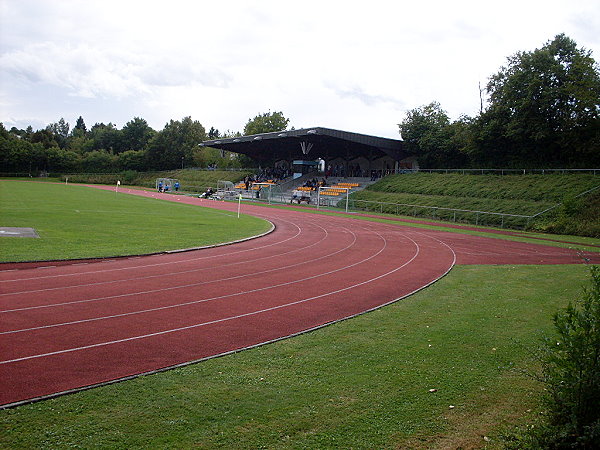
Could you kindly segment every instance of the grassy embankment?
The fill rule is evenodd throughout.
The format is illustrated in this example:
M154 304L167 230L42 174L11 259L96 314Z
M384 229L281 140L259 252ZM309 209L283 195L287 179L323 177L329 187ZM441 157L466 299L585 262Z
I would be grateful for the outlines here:
M558 233L600 237L600 189L575 201L576 195L600 185L600 176L589 174L515 175L477 175L416 173L386 177L368 188L352 195L356 206L383 212L432 217L443 220L452 220L498 226L503 222L505 227L522 227L527 224L527 219L484 215L465 212L456 213L448 211L390 205L379 205L364 203L359 200L481 211L523 215L533 215L559 203L564 205L530 223L531 229Z
M138 186L155 189L155 182L156 178L168 178L179 179L181 186L181 190L187 192L203 192L209 187L217 188L217 181L223 180L234 182L241 180L251 172L242 170L238 171L222 171L218 170L212 171L183 169L185 170L179 170L156 172L140 172L128 171L118 174L73 174L61 176L63 182L68 176L68 181L74 183L108 184L113 186L118 180L125 185Z
M8 227L32 227L40 234L40 239L5 237L0 238L0 261L16 261L81 258L99 256L111 256L146 253L207 245L235 240L248 236L261 233L269 229L270 224L258 218L242 215L238 220L236 214L205 208L93 189L75 185L21 182L17 181L0 181L0 225Z

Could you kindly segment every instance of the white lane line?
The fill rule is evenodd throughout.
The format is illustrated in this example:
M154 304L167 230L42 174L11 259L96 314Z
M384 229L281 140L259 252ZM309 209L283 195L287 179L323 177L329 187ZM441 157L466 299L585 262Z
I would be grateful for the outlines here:
M324 276L350 268L363 263L377 256L384 251L388 243L379 235L384 241L383 247L376 253L366 258L351 265L347 265L328 272L320 272L319 274L309 277L304 277L296 280L246 291L218 296L214 297L158 307L124 313L85 319L22 329L0 332L0 335L4 335L57 327L97 321L122 317L163 310L203 303L262 291L298 283ZM356 237L353 232L355 237L354 241L346 248L350 248L356 241ZM299 263L302 264L311 263L312 261ZM129 294L118 296L114 297L121 297ZM322 258L332 256L327 255ZM108 299L113 297L104 297Z
M201 285L233 280L262 274L271 272L275 272L288 269L300 265L312 263L315 261L333 256L346 250L354 245L357 239L355 234L348 230L348 231L354 238L352 242L345 247L331 254L328 254L321 257L286 266L270 269L260 272L254 272L220 279L187 284L144 291L138 291L129 293L100 297L89 299L76 300L67 302L53 304L33 306L0 311L0 313L6 313L63 306L77 304L127 297L172 290L193 287ZM0 332L1 335L9 332ZM25 331L23 330L14 330L17 331Z
M152 333L109 341L78 347L22 357L9 360L0 361L0 365L68 353L121 343L174 333L191 329L260 314L304 303L328 296L336 294L365 285L390 275L410 264L419 254L420 248L417 242L407 236L408 239L412 241L416 248L415 253L412 258L394 269L378 276L365 281L330 292L288 303L246 313L214 320ZM386 248L387 242L383 236L376 232L385 242L381 251Z
M168 262L164 262L149 264L144 264L136 266L129 266L121 268L117 268L85 271L67 274L60 274L13 279L5 280L0 280L0 283L8 283L25 281L78 276L94 274L138 269L142 268L155 267L174 264L170 261ZM258 250L282 244L286 242L294 239L301 234L301 230L297 225L292 222L280 219L293 225L297 228L296 234L283 240L262 246L241 250L224 254L183 259L177 261L178 264L214 258L234 255L245 252ZM36 270L48 268L56 266L45 266L43 267L36 268ZM163 254L158 254L148 256L166 256ZM95 263L89 265L93 266Z
M35 293L42 292L46 292L76 288L122 283L134 281L165 277L170 277L176 275L205 271L210 270L214 270L214 267L202 267L181 271L163 272L159 274L121 279L103 281L99 282L74 285L60 286L56 287L4 293L0 293L0 297ZM308 249L319 244L327 238L327 231L318 224L310 223L324 231L324 236L318 241L305 247L297 248L289 251L262 257L252 259L253 262L279 257ZM219 265L220 269L231 267L237 265L243 265L249 263L245 260ZM15 311L13 310L5 310L8 311ZM6 311L0 311L1 313Z
M105 300L115 298L146 294L196 286L203 284L213 283L223 281L232 280L238 278L249 277L265 273L286 269L292 267L332 256L342 252L353 246L356 241L356 235L349 229L343 228L354 237L353 242L334 253L311 259L311 260L287 266L280 266L274 269L269 269L262 272L253 272L233 277L225 278L175 286L170 286L152 290L131 292L124 294L116 294L111 296L101 297L97 297L89 299L75 300L65 302L16 308L1 310L0 314L44 308L52 308L61 306ZM265 258L269 258L278 257L285 254L303 250L319 244L327 238L328 234L324 228L319 226L324 232L324 237L311 245L288 252L281 253L277 255L273 255ZM229 265L248 264L247 260ZM214 268L206 268L204 269L197 269L192 271L208 270ZM139 278L152 278L152 276ZM64 289L72 287L68 286Z

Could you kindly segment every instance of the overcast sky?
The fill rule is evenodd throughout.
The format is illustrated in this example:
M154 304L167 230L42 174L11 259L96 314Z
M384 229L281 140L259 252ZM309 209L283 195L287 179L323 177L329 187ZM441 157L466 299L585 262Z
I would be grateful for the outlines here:
M190 116L210 129L241 131L250 118L267 111L282 111L295 128L319 126L395 138L406 111L437 100L454 120L461 114L474 115L479 111L479 82L483 85L515 52L538 49L560 32L568 35L600 61L600 2L596 0L411 1L215 0L208 1L160 0L0 0L0 120L6 126L42 128L62 117L73 126L81 114L88 128L98 122L113 122L120 128L134 117L142 117L155 129L160 131L169 120Z

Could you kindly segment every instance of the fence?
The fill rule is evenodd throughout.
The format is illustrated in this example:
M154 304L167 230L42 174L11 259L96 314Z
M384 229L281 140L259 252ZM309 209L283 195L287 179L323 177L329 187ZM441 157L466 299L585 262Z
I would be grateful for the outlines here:
M346 198L342 200L332 198L319 202L318 196L313 196L310 203L320 206L325 206L348 211L363 211L418 217L427 217L435 220L473 224L477 226L489 226L516 229L526 229L533 220L561 206L562 202L532 215L503 213L486 211L461 209L433 206L384 202L356 199L349 197L347 205ZM284 192L277 186L269 186L269 188L258 191L258 196L251 194L252 200L267 201L271 203L290 203L290 194ZM575 198L583 196L600 188L600 185L579 194Z
M441 207L360 200L350 198L346 208L346 199L341 200L335 199L321 199L320 206L326 206L335 209L350 211L362 211L418 217L428 217L435 220L464 223L470 223L483 226L491 226L503 228L523 229L527 228L531 220L541 214L550 210L544 211L535 215L523 215L447 208ZM245 194L246 199L251 200L272 203L290 203L290 195L270 189L261 189L256 196L254 192ZM317 205L317 197L313 196L310 203Z
M339 209L345 209L353 211L365 211L417 217L428 217L435 220L454 222L469 223L479 226L491 226L503 228L526 229L532 221L562 205L559 203L538 213L529 215L504 213L431 206L353 199L351 196L346 207L346 200L327 199L326 204L321 201L319 206L328 206ZM600 174L600 169L426 169L421 172L449 172L497 173L501 175L512 173L526 174L524 173L588 172ZM271 203L290 203L290 194L286 192L287 186L271 186L267 189L261 189L258 193L259 198L251 193L252 200L267 201ZM600 188L600 185L581 193L575 197L580 197ZM312 199L313 205L318 201L316 197ZM291 184L298 184L299 180L293 180Z
M436 220L444 220L444 221L473 223L476 225L483 225L494 226L502 228L506 227L511 228L527 228L533 220L561 206L562 202L551 207L532 215L525 215L449 208L441 207L383 202L354 199L350 198L350 208L354 210L373 211L384 213L417 217L429 217ZM598 186L578 194L575 198L581 197L600 188L600 184Z
M527 228L531 219L536 216L492 212L451 208L397 203L350 199L350 209L357 211L368 211L391 214L418 217L428 217L434 220L439 220L453 222L472 223L476 225L481 225L514 228Z
M465 223L471 223L476 225L518 229L526 229L532 219L558 206L553 207L534 215L524 215L492 212L429 206L353 199L349 197L347 207L345 195L343 199L322 199L319 205L349 211L364 211L418 217L427 217L436 220ZM251 200L272 203L290 203L290 195L280 191L275 187L249 193L244 196ZM317 205L317 197L313 195L312 204Z
M404 172L415 172L438 173L460 173L464 175L468 173L475 174L497 174L501 175L518 174L546 174L559 173L563 174L568 173L585 173L600 174L600 169L596 168L582 169L492 169L486 169L482 168L476 169L425 169L421 168L417 170L407 170Z

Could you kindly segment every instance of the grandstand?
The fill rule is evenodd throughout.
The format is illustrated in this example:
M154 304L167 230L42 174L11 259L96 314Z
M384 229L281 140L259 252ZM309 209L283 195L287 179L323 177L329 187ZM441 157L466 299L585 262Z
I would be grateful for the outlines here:
M319 185L326 186L323 182L319 183L316 178L327 180L327 188L333 185L333 189L324 190L331 198L344 192L360 190L375 180L391 173L399 173L406 168L418 169L417 161L408 155L401 140L378 137L320 127L302 129L288 130L261 134L204 141L198 145L229 151L246 155L258 162L262 168L260 174L255 177L263 183L265 174L276 179L261 184L253 183L251 187L243 183L236 184L235 188L243 197L266 199L287 202L292 198L294 191L304 193L304 197L318 195Z
M303 203L316 203L319 195L329 197L331 201L321 202L321 206L335 206L333 199L363 189L374 182L365 177L344 178L340 177L330 177L325 185L323 173L312 171L298 178L289 177L278 181L271 179L261 182L250 182L248 191L243 181L236 184L233 189L244 198L265 200L283 203L297 202L301 198ZM314 181L318 178L322 181Z
M337 196L345 194L351 192L352 190L356 190L360 187L360 183L339 182L331 186L320 186L327 189L321 189L320 195Z

